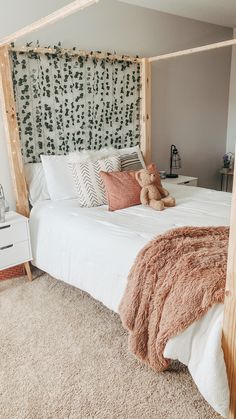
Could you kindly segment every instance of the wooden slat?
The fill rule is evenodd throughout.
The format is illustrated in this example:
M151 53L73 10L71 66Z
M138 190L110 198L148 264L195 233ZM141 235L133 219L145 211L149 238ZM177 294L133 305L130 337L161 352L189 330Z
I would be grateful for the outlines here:
M152 57L149 58L149 62L153 62L172 58L188 55L202 52L216 49L234 45L236 44L236 39L232 39L230 40L224 41L206 45L199 47L192 48L184 50L178 51L172 53L164 54Z
M230 410L229 419L236 419L236 169L234 172L234 179L232 199L231 216L228 258L227 275L224 308L224 319L223 328L222 343L224 354L227 371L230 393Z
M142 62L142 80L141 103L141 119L140 117L141 125L141 139L140 144L141 150L145 160L146 164L150 163L151 159L151 65L147 59L143 57Z
M94 4L100 0L76 0L59 9L45 17L38 20L13 33L5 37L0 40L0 46L8 44L15 41L21 37L38 30L47 25L52 24L76 12Z
M13 184L16 200L16 210L23 215L28 215L29 211L27 192L27 190L24 173L21 150L19 133L16 112L13 88L10 62L8 48L5 46L0 48L0 97L1 99L3 119L7 144Z
M32 281L33 277L32 279L32 274L30 264L31 263L27 262L25 263L24 264L24 265L29 282L30 281Z
M88 56L94 57L98 59L104 59L124 61L133 62L141 62L142 60L141 58L125 55L110 54L101 52L95 52L97 51L92 52L79 50L69 49L60 48L60 54L66 54L72 56ZM23 52L27 53L27 52L31 51L35 52L39 54L53 54L57 52L58 51L54 48L38 47L28 47L22 46L24 47L9 47L11 51L19 52Z

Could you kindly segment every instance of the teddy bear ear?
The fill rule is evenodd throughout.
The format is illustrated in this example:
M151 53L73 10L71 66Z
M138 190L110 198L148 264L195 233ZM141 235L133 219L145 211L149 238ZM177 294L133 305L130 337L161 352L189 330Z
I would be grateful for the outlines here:
M155 163L150 163L147 167L148 171L154 173L156 173L158 171Z

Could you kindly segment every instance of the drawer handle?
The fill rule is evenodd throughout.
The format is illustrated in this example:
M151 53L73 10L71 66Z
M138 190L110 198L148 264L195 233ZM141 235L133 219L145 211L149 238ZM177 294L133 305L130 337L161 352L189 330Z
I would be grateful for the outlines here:
M2 226L1 225L0 230L4 229L9 228L12 226L10 225L5 225L7 226Z
M0 250L5 250L9 248L13 247L13 244L9 244L11 245L4 246L0 248Z

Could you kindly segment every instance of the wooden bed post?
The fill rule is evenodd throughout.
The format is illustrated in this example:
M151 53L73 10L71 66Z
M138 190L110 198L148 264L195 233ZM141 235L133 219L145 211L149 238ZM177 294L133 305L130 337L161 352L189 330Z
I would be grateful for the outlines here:
M228 378L230 393L230 408L229 419L236 419L236 170L234 170L234 177L231 212L230 232L229 243L228 258L227 275L224 308L224 317L223 328L222 343Z
M141 136L140 147L146 164L151 163L151 64L147 58L142 58L142 66L141 73L142 77L141 84L142 82L141 99L141 115L140 119L141 123Z
M12 179L16 200L16 208L19 213L27 216L29 213L28 197L23 165L22 158L18 124L17 120L15 102L12 79L11 67L9 55L9 50L8 46L0 47L0 94L2 106L2 112L9 157Z

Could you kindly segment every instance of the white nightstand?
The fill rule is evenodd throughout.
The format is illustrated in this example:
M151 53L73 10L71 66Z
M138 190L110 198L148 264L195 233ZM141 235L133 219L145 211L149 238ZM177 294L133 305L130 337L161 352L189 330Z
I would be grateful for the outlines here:
M192 177L180 175L176 178L168 178L162 179L162 183L163 182L174 184L189 186L198 186L198 178L196 177Z
M15 212L11 211L6 214L6 220L4 223L0 223L0 270L6 269L24 263L27 274L29 280L32 280L31 270L30 268L29 261L32 260L32 256L30 240L29 228L28 223L28 218L27 218Z

